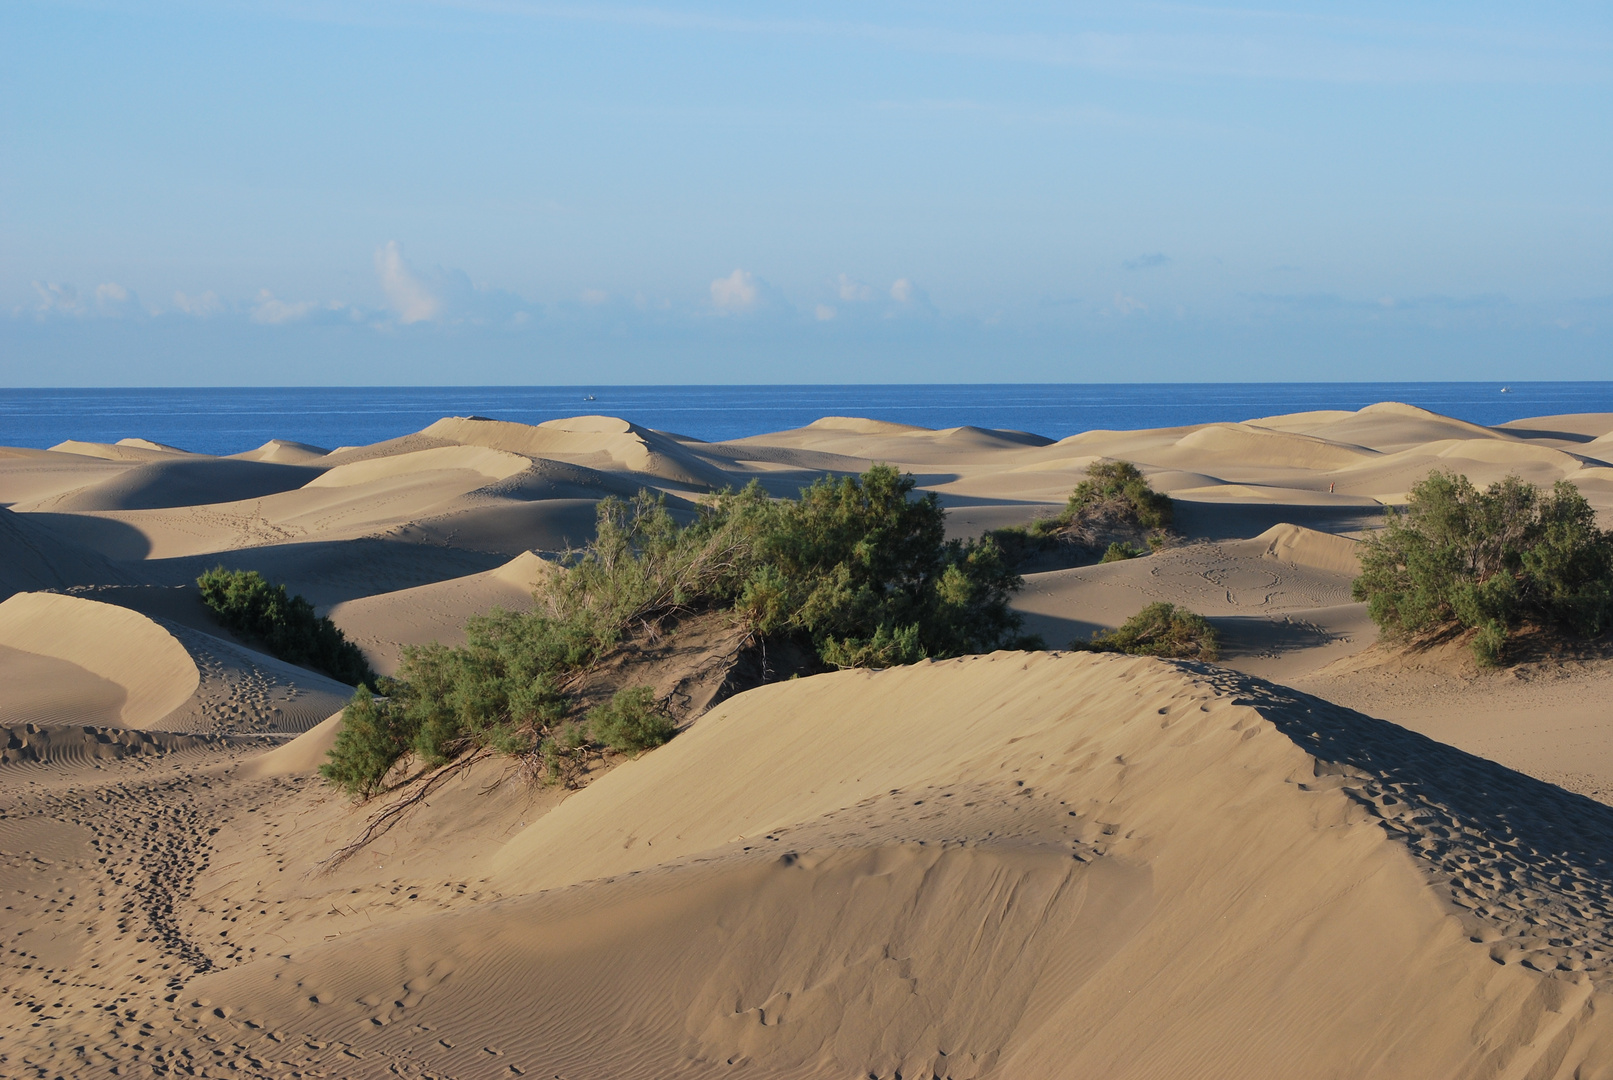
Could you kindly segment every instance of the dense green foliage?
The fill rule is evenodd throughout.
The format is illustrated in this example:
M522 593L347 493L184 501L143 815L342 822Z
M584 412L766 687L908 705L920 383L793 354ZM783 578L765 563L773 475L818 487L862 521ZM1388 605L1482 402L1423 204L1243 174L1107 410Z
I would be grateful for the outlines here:
M1450 626L1476 629L1471 646L1480 664L1491 665L1501 661L1509 635L1526 621L1588 638L1613 628L1613 535L1598 528L1594 511L1573 484L1559 480L1549 493L1512 475L1480 492L1465 476L1436 471L1412 488L1405 512L1388 511L1384 529L1363 543L1362 573L1352 586L1355 599L1367 601L1372 619L1388 634L1403 637Z
M619 752L636 753L664 744L677 733L673 720L659 706L650 687L626 687L614 694L611 700L589 711L585 721L588 736L597 742Z
M1059 548L1102 554L1101 563L1142 556L1166 542L1173 519L1173 504L1169 497L1153 490L1138 468L1129 462L1100 460L1089 465L1086 478L1074 489L1061 513L1023 525L997 529L986 535L996 543L1009 565L1018 566Z
M1075 651L1117 652L1129 654L1214 661L1219 658L1219 634L1203 617L1165 602L1157 602L1147 606L1112 632L1095 634L1089 642L1072 641L1069 647Z
M289 595L283 585L271 585L255 571L230 571L219 565L196 579L203 600L229 630L262 644L276 658L321 672L350 685L375 685L376 677L358 647L352 643L327 619L316 615L313 606L301 595Z
M361 686L346 706L334 745L320 771L325 778L355 797L368 798L382 790L386 775L396 761L409 750L409 741L386 702L376 700L368 688Z
M912 500L913 479L888 466L875 466L860 478L822 479L802 491L799 500L768 503L752 550L754 562L741 587L736 606L762 633L787 633L804 637L824 661L836 667L879 667L990 650L1008 644L1029 644L1014 638L1022 619L1008 607L1009 595L1023 584L990 536L977 541L945 540L945 513L934 493ZM760 492L753 490L733 498L761 509Z
M627 687L578 723L570 687L629 633L684 613L725 611L758 635L794 639L829 667L885 666L1041 642L1014 637L1021 619L1007 604L1020 583L993 540L946 540L944 511L934 494L913 498L914 480L887 466L875 466L861 477L821 478L793 500L771 500L757 484L710 498L687 525L678 523L661 500L642 492L635 500L605 499L599 506L595 541L565 559L565 571L545 578L532 613L496 612L467 624L467 644L454 648L434 645L406 650L397 678L385 682L386 700L356 699L361 727L333 752L325 776L360 798L378 790L390 768L408 754L425 767L440 764L478 746L529 756L548 779L569 779L582 756L599 747L634 753L669 739L676 729L646 687Z

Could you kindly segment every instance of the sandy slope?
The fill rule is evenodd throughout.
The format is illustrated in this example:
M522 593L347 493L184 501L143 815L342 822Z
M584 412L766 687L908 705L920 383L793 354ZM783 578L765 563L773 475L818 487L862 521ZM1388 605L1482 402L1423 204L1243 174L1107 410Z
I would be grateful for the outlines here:
M33 518L0 508L0 599L22 591L65 588L75 585L128 583L134 575L117 566L99 553L56 534Z
M111 930L95 902L33 906L32 935L66 923L95 928L73 960L138 971L141 956L163 957L183 993L132 984L114 1016L88 1006L80 974L56 986L42 1026L0 1042L0 1053L95 1075L113 1064L192 1068L200 1075L673 1076L1599 1076L1610 1068L1606 998L1613 811L1368 718L1225 673L1120 657L1004 654L875 674L852 672L782 684L733 698L669 746L618 768L554 808L518 796L446 795L463 816L426 816L415 834L328 878L297 876L340 833L340 807L311 800L306 781L201 770L206 787L124 784L16 793L0 826L0 850L57 854L18 873L55 875L73 899L93 888L95 871L66 859L75 806L107 801L105 837L129 866L152 865L138 835L120 832L121 809L160 791L177 823L196 817L224 826L213 845L166 857L188 889L162 892L158 938ZM73 966L54 944L20 953L60 978ZM38 822L8 839L8 821Z
M552 572L554 565L529 552L494 570L408 589L366 597L336 605L328 615L348 637L360 645L373 667L382 675L395 672L403 647L439 641L457 645L464 641L463 626L469 618L499 609L525 610L531 607L533 590L546 574Z
M1431 468L1576 482L1603 514L1613 513L1613 416L1541 417L1485 429L1394 402L1362 409L1150 431L1092 431L1061 440L967 427L940 431L848 418L712 445L601 416L526 425L452 417L398 440L332 451L281 441L223 459L136 439L0 452L0 989L0 1075L653 1076L1613 1076L1607 1033L1613 834L1613 666L1598 657L1483 674L1452 653L1387 654L1350 592L1355 540ZM549 555L588 538L599 498L657 489L681 515L703 491L758 479L774 494L889 460L943 498L958 536L1054 513L1092 460L1130 459L1176 499L1182 544L1137 560L1034 574L1015 603L1052 645L1114 625L1155 599L1208 615L1227 642L1222 668L1078 655L1010 655L777 684L728 700L667 747L599 775L579 794L530 787L493 760L466 770L348 863L323 865L368 819L315 779L348 689L264 655L220 630L186 585L214 563L259 569L326 609L385 671L407 644L458 640L469 615L527 603ZM655 647L700 651L699 636Z

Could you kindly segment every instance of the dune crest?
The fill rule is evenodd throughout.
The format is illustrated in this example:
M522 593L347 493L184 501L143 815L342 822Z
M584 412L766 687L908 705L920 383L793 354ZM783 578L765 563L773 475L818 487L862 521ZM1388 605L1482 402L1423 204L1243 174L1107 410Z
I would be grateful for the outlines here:
M460 417L444 418L422 430L422 435L468 445L483 446L538 458L548 457L604 471L631 472L703 488L724 483L724 475L677 440L614 417L586 416L547 421L539 425Z
M1254 543L1265 543L1265 556L1285 562L1353 575L1360 573L1359 552L1360 546L1357 541L1282 522L1254 538Z

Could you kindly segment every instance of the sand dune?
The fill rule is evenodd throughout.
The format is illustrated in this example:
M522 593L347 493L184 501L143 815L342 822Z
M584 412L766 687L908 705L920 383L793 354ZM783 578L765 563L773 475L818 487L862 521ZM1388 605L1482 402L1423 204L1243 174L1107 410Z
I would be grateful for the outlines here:
M1375 638L1357 605L1350 604L1350 585L1359 572L1350 540L1283 523L1248 541L1191 544L1139 559L1027 575L1026 586L1013 605L1026 616L1026 631L1039 634L1053 648L1116 627L1149 603L1168 602L1209 617L1228 636L1226 663L1261 675L1290 677L1317 668L1370 644Z
M0 503L9 506L74 490L114 476L131 467L132 463L109 461L105 459L51 450L0 447Z
M130 729L220 733L300 731L312 726L346 702L352 688L189 626L152 618L123 606L55 593L19 593L0 605L0 671L8 691L0 701L0 722L47 724L107 724Z
M1601 968L1584 961L1605 932L1599 917L1560 916L1549 942L1509 922L1510 912L1551 895L1599 910L1609 886L1561 836L1577 828L1607 833L1609 810L1549 799L1505 836L1484 832L1491 819L1444 825L1470 809L1464 784L1492 783L1514 798L1544 787L1326 705L1215 681L1153 660L1005 655L875 674L850 672L754 691L727 703L680 740L593 783L502 845L490 883L502 898L246 964L193 982L195 1023L284 1064L343 1060L347 1076L380 1076L406 1061L451 1075L700 1076L733 1072L803 1076L1247 1075L1470 1076L1602 1068L1609 1047ZM1559 873L1497 893L1483 858L1519 844L1542 844ZM253 1031L308 1032L273 1044Z
M1377 453L1364 447L1306 435L1269 430L1246 424L1217 424L1199 428L1176 441L1177 451L1187 451L1187 457L1176 453L1184 465L1229 457L1234 457L1282 468L1330 469L1350 466L1375 457Z
M1316 437L1362 445L1385 452L1437 441L1483 439L1510 440L1517 437L1511 432L1489 428L1444 416L1413 406L1395 402L1385 402L1368 406L1355 413L1309 413L1250 421L1251 424L1305 433Z
M124 726L141 727L155 724L193 696L201 679L193 659L172 634L148 618L130 610L59 594L21 592L0 604L0 645L70 663L119 688L125 695L117 716ZM70 690L63 698L61 720L72 722Z
M422 434L466 445L481 446L542 458L551 458L607 472L624 472L701 488L725 485L727 475L689 450L689 444L614 417L584 416L543 422L535 426L471 418L445 418L424 429Z
M298 465L312 464L327 456L331 451L313 445L289 440L271 439L258 448L230 456L236 459Z
M175 460L144 463L79 489L34 500L15 509L49 511L143 510L225 503L265 496L302 487L320 475L320 470L310 467L237 460L186 457Z
M144 439L126 439L113 443L73 440L67 440L50 448L51 451L115 461L138 463L169 461L180 456L193 456L182 450Z
M497 569L395 592L370 596L336 605L329 613L331 620L362 648L373 667L381 674L392 674L397 668L403 647L439 641L453 646L464 642L463 626L469 618L498 609L525 610L532 606L532 593L543 576L554 571L554 564L526 552Z
M488 481L497 481L519 474L530 467L531 461L518 455L482 447L457 446L436 448L339 465L308 481L307 486L313 488L348 487L442 471L461 471L476 474L476 488Z
M755 1077L1612 1077L1613 871L1612 666L1596 656L1481 673L1458 645L1413 655L1385 646L1351 593L1358 538L1432 468L1576 484L1613 524L1613 416L1535 417L1488 429L1394 402L1366 408L1064 438L827 417L801 429L711 444L601 416L518 424L461 416L386 442L329 450L280 440L222 459L138 439L0 452L0 978L13 1007L0 1016L0 1075ZM267 656L218 628L190 585L210 565L257 569L326 610L385 672L409 644L462 641L466 618L526 604L554 552L589 539L598 500L650 488L683 517L706 491L755 479L782 496L820 476L895 462L949 506L949 534L963 537L1057 512L1093 460L1129 460L1175 498L1181 542L1143 558L1030 575L1015 605L1052 646L1113 626L1157 599L1204 613L1224 635L1224 663L1212 667L1093 655L1012 654L791 680L727 699L668 745L633 761L597 762L580 792L534 787L498 758L456 774L349 861L325 862L371 820L317 779L350 689Z

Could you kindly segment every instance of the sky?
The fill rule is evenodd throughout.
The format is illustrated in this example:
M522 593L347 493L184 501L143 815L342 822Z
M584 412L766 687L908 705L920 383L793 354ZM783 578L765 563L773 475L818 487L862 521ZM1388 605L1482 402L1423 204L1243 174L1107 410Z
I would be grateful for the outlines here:
M1613 379L1613 8L1605 4L1363 2L1262 5L905 2L557 4L512 0L7 0L0 8L0 386L1482 380Z

